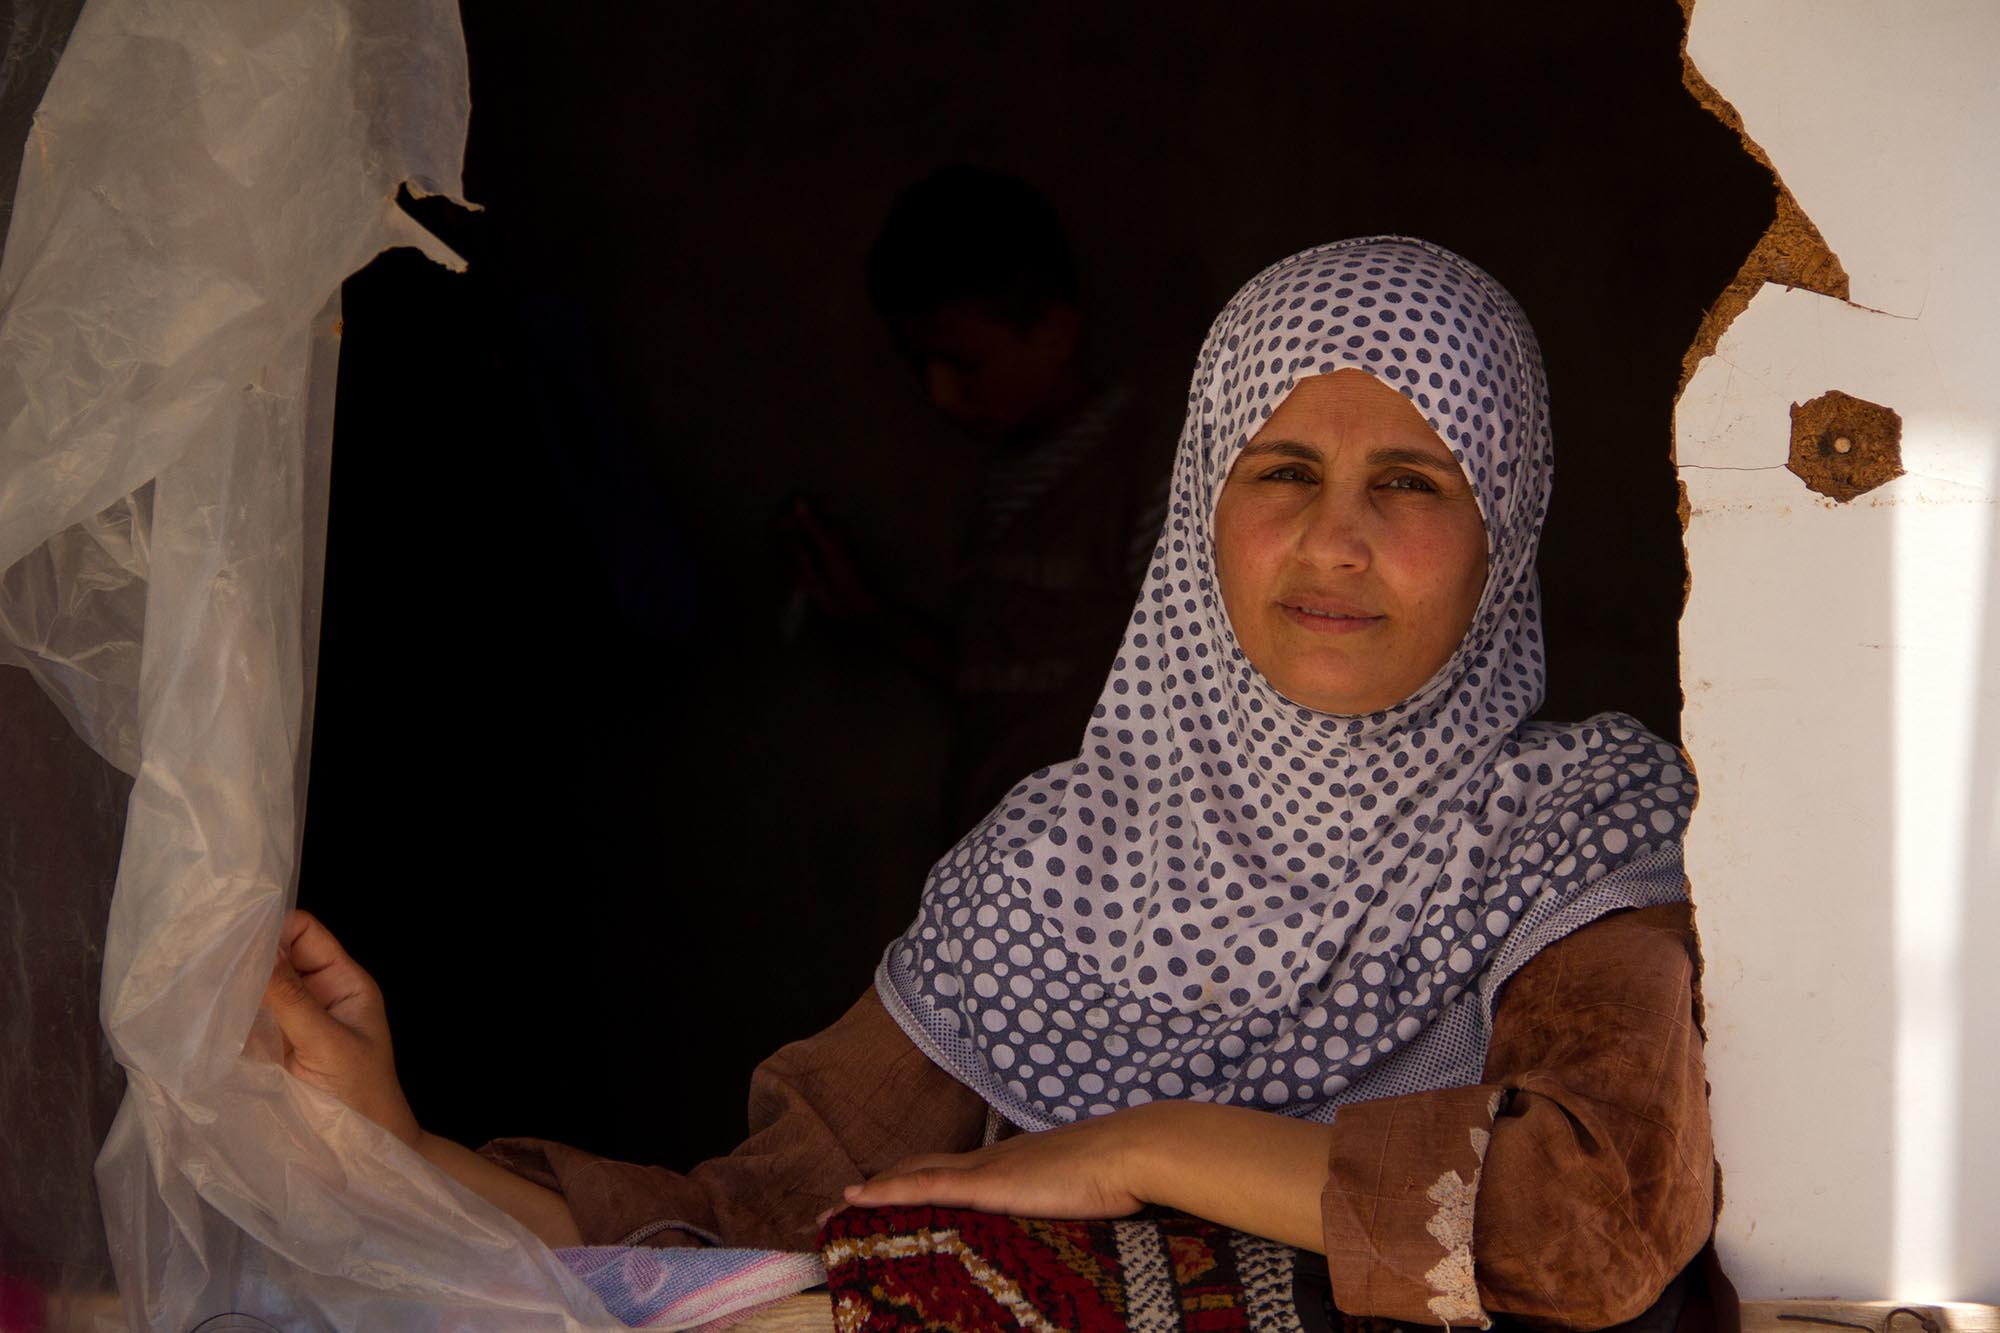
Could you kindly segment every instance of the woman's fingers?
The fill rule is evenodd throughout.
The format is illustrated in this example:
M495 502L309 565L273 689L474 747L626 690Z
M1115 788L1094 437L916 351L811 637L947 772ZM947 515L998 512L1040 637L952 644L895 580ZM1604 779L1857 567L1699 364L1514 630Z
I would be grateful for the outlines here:
M1099 1218L1125 1215L1141 1205L1131 1193L1108 1179L1116 1161L1112 1136L1093 1126L1098 1132L1070 1130L1021 1135L980 1150L963 1154L918 1156L900 1162L863 1184L846 1188L844 1198L849 1205L863 1207L928 1204L1026 1216L1069 1218Z
M263 999L285 1039L285 1068L294 1075L332 1095L414 1146L421 1133L397 1080L378 988L322 925L305 912L294 912L280 929L280 952Z
M281 958L275 965L263 997L263 1005L272 1015L290 1046L310 1049L345 1038L352 1039L353 1034L329 1015L294 968Z
M340 1002L373 994L374 984L368 973L348 955L335 936L318 920L303 910L294 910L280 932L280 951L324 1006L331 1007Z
M965 1207L998 1212L1006 1211L1006 1190L997 1188L976 1169L952 1168L931 1166L881 1175L861 1184L845 1187L844 1196L847 1204L868 1207L910 1204L929 1204L952 1207Z
M865 1207L926 1204L1005 1213L1022 1211L1024 1201L1016 1175L1007 1169L1004 1157L989 1150L964 1154L935 1154L906 1159L861 1184L846 1187L843 1193L847 1205Z
M380 991L370 975L347 954L334 935L318 920L302 910L295 910L287 919L280 932L280 958L290 964L314 1000L335 1019L372 1040L388 1036Z

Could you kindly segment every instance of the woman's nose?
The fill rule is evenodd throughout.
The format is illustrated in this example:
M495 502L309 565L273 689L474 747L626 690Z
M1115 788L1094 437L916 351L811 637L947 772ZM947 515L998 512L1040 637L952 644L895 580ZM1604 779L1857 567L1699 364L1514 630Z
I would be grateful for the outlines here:
M1372 559L1371 521L1373 514L1364 497L1351 495L1330 486L1324 486L1313 503L1303 511L1298 547L1302 559L1316 568L1356 570L1366 568Z

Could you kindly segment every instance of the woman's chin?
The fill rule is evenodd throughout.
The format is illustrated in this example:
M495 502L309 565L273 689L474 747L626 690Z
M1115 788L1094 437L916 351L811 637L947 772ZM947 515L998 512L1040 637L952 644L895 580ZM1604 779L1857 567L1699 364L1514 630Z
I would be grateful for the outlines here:
M1274 678L1273 683L1284 698L1290 702L1313 711L1340 717L1366 716L1383 711L1408 696L1409 691L1398 692L1380 685L1370 686L1364 683L1337 684L1297 682L1291 688Z

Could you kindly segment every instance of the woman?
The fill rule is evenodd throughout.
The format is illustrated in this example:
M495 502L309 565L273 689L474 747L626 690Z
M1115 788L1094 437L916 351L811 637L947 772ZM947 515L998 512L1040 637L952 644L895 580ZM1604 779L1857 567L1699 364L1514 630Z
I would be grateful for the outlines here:
M752 1139L684 1176L525 1140L492 1145L486 1158L422 1135L395 1081L377 992L321 927L296 915L270 996L296 1072L344 1098L555 1243L709 1239L800 1248L827 1207L930 1202L1031 1216L1112 1218L1155 1203L1325 1254L1343 1311L1451 1324L1504 1313L1593 1328L1642 1311L1708 1234L1712 1173L1679 842L1695 793L1676 750L1618 714L1570 726L1527 722L1544 686L1534 552L1549 497L1551 455L1540 357L1524 317L1490 276L1424 242L1376 237L1320 247L1275 264L1241 290L1211 328L1194 375L1166 530L1077 761L1030 777L933 869L916 922L885 954L874 990L830 1030L773 1056L752 1084Z

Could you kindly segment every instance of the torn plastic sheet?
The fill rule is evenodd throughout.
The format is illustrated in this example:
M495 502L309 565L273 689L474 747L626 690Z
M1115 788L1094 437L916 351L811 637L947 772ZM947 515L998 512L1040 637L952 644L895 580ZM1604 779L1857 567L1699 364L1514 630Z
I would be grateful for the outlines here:
M13 956L0 990L0 1050L46 1054L0 1070L0 1123L51 1149L7 1162L0 1280L87 1307L93 1264L65 1201L85 1190L78 1151L106 1103L106 1062L82 1040L45 1050L30 1044L75 1010L77 980L95 974L95 921L103 921L101 1019L127 1088L95 1167L120 1304L104 1300L103 1325L184 1330L228 1310L288 1328L616 1327L586 1287L517 1224L443 1178L379 1128L281 1073L258 1002L295 884L307 764L341 281L387 247L409 244L456 268L457 259L394 204L398 185L457 198L468 107L463 34L449 0L330 0L302 7L259 0L89 0L70 32L24 145L0 280L0 653L30 674L102 763L28 707L10 708L3 744L11 835L0 840L0 923ZM75 5L26 3L14 33L59 31ZM40 826L70 839L54 851L12 834ZM107 920L101 895L120 838Z

